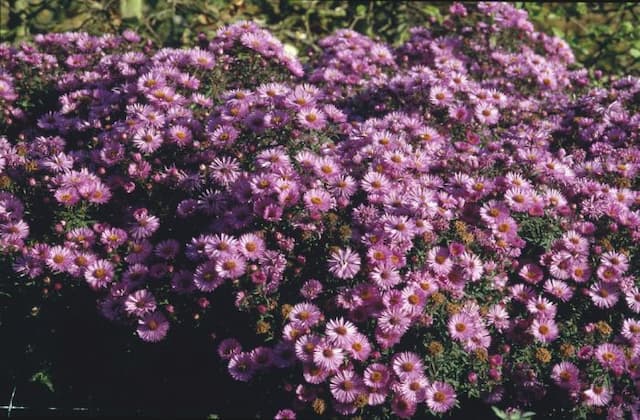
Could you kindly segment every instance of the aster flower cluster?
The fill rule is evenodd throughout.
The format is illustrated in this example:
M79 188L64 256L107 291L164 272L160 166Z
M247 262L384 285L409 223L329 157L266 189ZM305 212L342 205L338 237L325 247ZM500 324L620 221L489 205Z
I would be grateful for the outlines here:
M0 252L9 257L15 275L55 283L57 289L86 286L96 292L101 314L132 329L143 341L154 342L170 337L170 328L219 310L210 301L221 296L256 324L218 344L218 354L236 381L264 380L276 369L293 401L276 418L332 412L376 417L386 410L402 418L451 412L471 399L512 407L542 407L554 404L572 415L638 415L640 350L640 276L639 79L628 77L607 84L590 81L562 40L536 32L524 13L505 3L481 3L469 8L455 3L443 23L413 30L411 38L396 49L345 29L320 42L325 52L302 67L273 36L253 23L242 22L220 29L215 38L191 49L158 49L131 32L97 37L77 33L38 35L34 46L0 47L0 105L4 117L0 139Z

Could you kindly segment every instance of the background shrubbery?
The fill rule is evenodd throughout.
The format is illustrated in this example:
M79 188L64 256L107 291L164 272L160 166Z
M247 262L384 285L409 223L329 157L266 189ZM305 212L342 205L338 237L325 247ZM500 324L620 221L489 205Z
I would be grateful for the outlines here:
M385 42L396 44L407 39L411 27L424 24L430 20L440 20L450 2L415 2L323 0L138 0L88 0L84 1L62 0L0 0L0 39L11 41L23 39L32 34L45 32L84 31L95 34L107 32L120 32L127 27L160 44L175 46L190 45L201 31L209 37L221 26L241 19L253 20L266 25L277 38L299 50L316 47L316 41L339 29L348 27L371 37L379 37ZM640 2L610 3L516 2L516 6L528 11L531 20L540 31L558 36L566 40L576 55L577 60L587 67L601 69L607 74L636 75L640 73L640 25L633 25L640 17Z

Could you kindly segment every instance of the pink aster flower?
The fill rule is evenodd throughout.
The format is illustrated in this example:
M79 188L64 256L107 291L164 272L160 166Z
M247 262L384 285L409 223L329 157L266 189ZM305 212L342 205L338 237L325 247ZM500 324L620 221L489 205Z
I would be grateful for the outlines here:
M607 283L599 282L592 285L589 289L589 294L595 306L599 308L611 308L618 302L619 298L618 287L612 283Z
M439 413L443 413L449 410L457 403L455 391L451 385L443 382L435 382L426 389L426 402L428 407L432 412Z
M318 345L314 351L313 361L321 368L328 371L338 369L344 359L343 349L335 347L327 341L323 341Z
M218 346L218 354L221 358L225 360L229 360L235 355L241 353L242 349L240 342L234 338L229 338L222 340Z
M378 264L370 271L368 276L370 280L383 290L387 290L398 284L403 280L398 270L388 264Z
M148 342L157 342L163 340L166 336L169 329L169 323L165 316L160 311L156 311L144 315L138 322L137 333L142 340Z
M565 280L569 278L571 273L572 264L573 256L569 253L565 251L560 251L551 255L551 264L549 267L549 271L551 275L560 280Z
M311 384L319 384L324 382L330 375L330 371L312 363L305 363L303 366L303 376L306 381Z
M543 271L538 265L534 264L526 264L519 270L519 276L528 283L535 284L539 282L543 279L544 275Z
M462 341L466 340L473 336L476 332L475 321L470 315L462 313L458 313L451 316L448 323L448 329L449 333L453 339L457 340Z
M308 107L300 110L297 115L297 120L301 127L315 130L319 130L325 127L326 123L327 123L326 116L322 111L314 107Z
M80 196L75 188L58 188L54 194L54 196L58 202L66 206L72 206L76 204L80 201Z
M500 118L500 114L498 109L494 106L489 103L478 103L475 107L475 116L478 121L483 124L492 125L496 124Z
M352 338L357 332L357 328L353 323L346 321L341 317L339 318L330 320L326 326L325 333L329 341L333 344L339 347L343 348L347 348Z
M569 301L573 295L573 290L564 282L560 280L548 279L543 286L544 291L552 295L560 300L560 301L565 302Z
M222 278L236 279L244 274L246 269L246 261L238 254L226 254L218 259L215 264L215 269L218 275Z
M248 382L254 375L256 370L250 353L245 352L241 352L232 356L229 362L228 369L229 373L235 380L244 382Z
M349 247L345 249L340 249L337 251L332 253L328 261L329 267L329 271L335 276L341 279L351 279L357 274L360 269L361 261L359 255Z
M506 191L504 199L506 204L515 212L526 212L531 207L532 199L532 194L530 191L520 188L514 187L516 188L511 188Z
M611 390L607 387L603 385L598 385L592 384L587 390L583 391L584 404L588 406L606 406L610 402L612 398L612 394Z
M126 231L118 228L107 228L101 233L100 240L101 243L110 247L116 248L125 243L128 237Z
M441 275L446 275L450 272L453 267L453 262L451 258L449 258L449 252L448 248L441 246L435 247L430 250L427 255L427 264L432 271L436 274Z
M629 267L628 257L624 254L619 252L610 251L602 254L601 259L601 264L612 267L619 273L623 273L627 271Z
M207 238L204 244L204 253L210 258L217 259L224 255L233 254L237 252L241 252L239 249L239 244L237 239L224 233L222 233Z
M294 306L288 316L289 320L297 326L304 329L312 327L316 325L320 320L322 316L320 309L316 306L312 304L308 303L299 303Z
M354 333L351 337L347 346L344 346L350 355L353 360L362 361L367 360L372 350L371 345L369 341L365 335L360 333Z
M411 324L411 315L404 311L401 306L388 308L381 312L378 318L378 326L384 333L401 336L407 331Z
M255 260L259 258L264 252L266 248L265 242L261 237L257 235L252 233L248 233L241 236L238 240L238 251L246 258L250 260Z
M67 271L73 262L73 257L72 253L69 249L59 246L54 246L49 249L48 255L46 259L46 264L52 271L57 272L62 272Z
M526 305L529 312L533 315L538 318L546 317L547 318L554 318L557 312L557 305L542 296L538 296L537 298L529 300Z
M605 343L598 346L595 350L594 355L597 360L604 368L613 369L619 368L623 366L625 362L625 358L624 354L621 349L617 346L609 343Z
M425 401L426 397L426 390L430 384L428 380L422 376L412 378L401 381L396 387L396 390L406 398L412 401L419 403Z
M415 413L417 408L417 404L415 401L401 393L396 393L392 399L391 404L392 413L396 416L403 419L407 419L412 417Z
M335 208L336 204L335 200L326 190L318 188L314 188L306 192L303 197L304 202L307 209L313 212L325 212Z
M163 142L162 136L153 128L141 128L136 131L133 136L133 145L141 152L146 154L150 154L154 152L159 149Z
M365 385L375 390L380 390L385 388L389 382L391 377L389 370L386 365L378 363L374 363L367 367L365 370L363 377Z
M135 220L135 224L130 228L129 232L133 238L138 239L142 239L150 237L160 226L160 221L156 216L150 215L146 209L137 209L133 215Z
M553 366L551 377L552 379L559 387L567 389L574 390L578 388L580 383L579 377L580 373L579 369L571 362L561 362Z
M640 342L640 321L632 319L625 319L622 326L621 331L621 335L633 343L637 343Z
M197 289L206 292L210 292L214 290L224 282L224 278L219 276L215 266L217 264L213 261L207 261L197 266L197 267L193 276L193 283Z
M98 260L88 266L84 273L84 276L86 280L92 288L97 289L106 287L114 278L114 268L111 262L104 260Z
M354 401L362 391L362 380L351 370L342 370L330 379L330 391L336 400L342 403L350 403Z
M405 352L397 354L393 357L392 362L393 371L396 373L401 380L422 376L424 373L424 367L421 358L416 354L412 352Z
M312 334L305 334L298 338L295 342L294 349L296 357L301 361L307 363L313 362L314 356L314 352L319 344L321 343L321 339L319 336Z
M534 319L530 328L531 333L535 339L543 343L547 343L553 341L558 337L559 333L558 327L553 319L542 318L538 319Z
M134 292L125 299L124 306L125 311L130 314L141 317L148 313L155 311L157 306L154 296L146 289L142 289Z
M625 299L628 307L635 313L640 313L640 291L637 287L633 287L625 291Z

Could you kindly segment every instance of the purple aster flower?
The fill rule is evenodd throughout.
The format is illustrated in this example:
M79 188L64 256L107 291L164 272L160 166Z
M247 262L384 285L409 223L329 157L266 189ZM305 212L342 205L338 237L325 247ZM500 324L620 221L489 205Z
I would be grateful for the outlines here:
M141 317L148 313L155 311L157 306L154 296L146 289L142 289L134 292L125 299L124 306L125 311L130 314Z
M143 341L150 342L157 342L163 340L166 336L169 329L169 323L165 316L160 311L156 311L144 315L138 322L137 334Z
M340 249L337 251L332 253L328 261L329 265L329 270L332 274L341 279L351 279L357 274L360 269L361 261L358 254L350 248Z
M439 413L443 413L450 410L457 402L456 395L452 386L443 382L435 382L427 388L426 395L426 402L428 407L432 412Z

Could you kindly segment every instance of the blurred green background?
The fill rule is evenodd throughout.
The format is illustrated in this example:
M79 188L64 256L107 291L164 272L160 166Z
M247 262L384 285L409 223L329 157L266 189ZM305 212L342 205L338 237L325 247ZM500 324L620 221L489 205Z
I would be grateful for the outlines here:
M15 41L28 38L32 34L51 31L85 31L91 33L119 32L126 28L132 28L160 45L178 46L191 45L198 33L203 32L210 36L221 26L242 19L254 20L267 26L282 41L302 51L315 48L316 41L340 28L351 28L365 34L395 44L407 39L409 27L425 24L431 19L441 19L451 2L394 1L294 0L28 0L0 0L0 40ZM526 9L537 29L560 36L570 44L578 60L586 66L598 68L610 74L640 74L640 2L608 3L515 2L516 6Z

